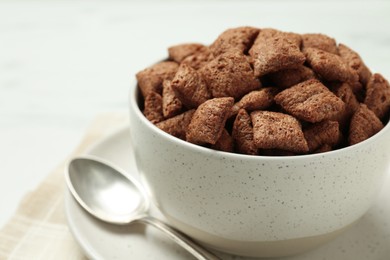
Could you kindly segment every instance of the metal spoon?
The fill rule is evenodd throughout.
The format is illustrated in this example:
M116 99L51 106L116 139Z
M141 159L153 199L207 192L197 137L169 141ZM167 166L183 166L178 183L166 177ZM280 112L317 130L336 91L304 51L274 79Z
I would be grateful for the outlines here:
M95 217L103 221L115 224L126 224L138 222L151 225L159 229L165 233L174 241L198 259L204 260L213 259L220 259L215 255L199 245L187 236L148 214L150 203L140 184L121 170L111 165L107 162L99 158L92 156L84 156L72 159L69 163L66 173L66 178L67 186L78 203L87 211Z

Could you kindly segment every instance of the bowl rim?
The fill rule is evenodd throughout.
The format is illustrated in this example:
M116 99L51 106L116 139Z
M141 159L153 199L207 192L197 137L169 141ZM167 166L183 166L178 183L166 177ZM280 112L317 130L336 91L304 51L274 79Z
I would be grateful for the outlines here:
M140 94L136 78L134 77L131 83L129 94L129 107L144 124L167 141L171 142L190 150L194 152L203 153L207 156L220 156L224 159L259 161L298 161L310 159L317 159L327 157L336 157L342 153L355 151L366 146L368 146L375 142L390 131L390 119L379 132L367 139L359 143L334 150L312 154L306 154L290 156L277 156L255 155L250 155L216 150L191 143L176 137L169 134L159 128L147 119L143 114L138 104L138 95ZM130 129L131 127L131 121L130 123Z

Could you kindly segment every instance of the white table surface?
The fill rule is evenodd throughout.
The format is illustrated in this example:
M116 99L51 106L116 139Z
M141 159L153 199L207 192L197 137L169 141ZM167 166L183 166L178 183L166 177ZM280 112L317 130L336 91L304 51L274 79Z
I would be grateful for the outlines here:
M260 27L272 27L293 32L320 32L325 33L348 45L359 52L369 67L390 79L390 1L232 1L194 1L98 1L0 1L0 228L11 217L23 195L32 190L75 148L93 117L102 112L113 111L126 111L128 87L134 78L135 73L153 62L166 56L166 48L174 44L195 41L205 43L211 43L221 31L230 27L248 25Z

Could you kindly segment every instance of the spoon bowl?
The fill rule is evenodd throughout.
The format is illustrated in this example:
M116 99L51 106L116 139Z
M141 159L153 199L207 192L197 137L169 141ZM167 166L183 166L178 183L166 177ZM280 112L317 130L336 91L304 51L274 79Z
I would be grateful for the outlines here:
M81 158L76 158L71 161L68 168L69 177L68 186L78 202L90 213L104 221L116 224L126 224L143 217L149 208L149 202L139 183L130 176L126 176L122 174L122 170L113 166L108 166L108 162L105 162L101 159L97 160L91 157L85 157Z
M92 156L76 157L70 161L65 175L67 185L71 193L78 203L88 212L95 217L106 222L116 224L128 224L138 222L151 225L161 230L166 234L174 241L185 249L197 259L206 260L219 258L182 233L148 214L150 203L141 185L122 170L112 165L108 162L102 159Z

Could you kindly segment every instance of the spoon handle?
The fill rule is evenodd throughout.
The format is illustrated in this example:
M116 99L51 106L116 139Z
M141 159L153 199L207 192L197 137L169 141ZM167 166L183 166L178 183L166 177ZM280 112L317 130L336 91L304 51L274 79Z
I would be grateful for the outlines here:
M220 260L220 258L215 255L211 252L199 245L194 241L184 234L168 225L157 219L149 216L147 216L137 220L140 222L151 225L159 229L169 236L170 238L190 253L198 260Z

